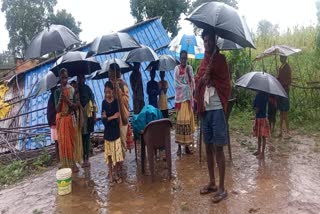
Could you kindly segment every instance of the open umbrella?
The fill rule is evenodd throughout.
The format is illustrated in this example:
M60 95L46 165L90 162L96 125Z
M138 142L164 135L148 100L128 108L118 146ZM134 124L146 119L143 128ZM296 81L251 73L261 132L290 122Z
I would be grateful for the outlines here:
M254 71L246 74L239 78L236 82L236 86L237 86L249 89L261 91L271 94L287 98L287 94L278 80L273 76L267 73L258 71Z
M257 56L255 60L258 60L263 58L266 57L274 55L287 56L288 56L301 52L301 49L296 48L285 45L276 45L267 49L261 53L261 54Z
M91 79L96 80L108 78L108 72L111 64L116 63L119 65L122 74L125 73L129 72L132 70L132 66L124 61L120 59L109 59L111 60L106 60L103 64L101 70L99 70L93 73L91 77Z
M80 43L80 41L78 37L68 28L62 25L51 25L49 28L44 30L38 34L33 38L26 51L26 58L28 59L37 58L49 53L56 51L65 49L75 44Z
M140 62L151 61L155 61L159 59L158 55L155 53L153 49L147 46L143 45L140 46L142 47L129 51L131 52L128 52L124 55L123 60L127 62Z
M218 2L208 2L202 4L193 11L186 19L190 21L200 28L204 29L213 28L217 35L222 38L227 39L236 43L244 47L248 47L255 48L249 29L244 18L239 14L237 10L230 6L226 4Z
M177 58L178 56L179 58L180 51L184 50L188 52L188 56L189 58L202 59L204 58L204 46L202 38L199 36L183 34L179 34L170 42L169 46L171 51L175 52Z
M94 55L110 54L113 53L129 51L141 47L136 40L127 33L119 32L115 33L114 33L101 36L96 38L92 43L90 47L91 50L88 53L87 57Z
M160 57L159 55L159 60L151 62L147 67L146 70L151 70L151 69L154 65L156 68L156 70L165 71L169 71L173 70L176 66L177 65L177 61L170 55L161 55Z
M45 76L41 78L35 87L34 92L33 90L33 95L35 95L36 96L49 90L55 86L56 86L59 81L59 78L51 71L49 71Z
M226 50L224 51L231 50L239 50L244 48L242 47L236 43L226 39L223 39L219 37L217 41L217 45L220 50Z
M88 75L92 73L97 70L101 69L100 63L94 58L93 57L87 58L86 59L87 53L78 51L70 51L58 59L51 69L51 70L56 76L60 75L58 74L61 68L66 68L68 71L68 75L71 77L76 76L81 73L85 75Z

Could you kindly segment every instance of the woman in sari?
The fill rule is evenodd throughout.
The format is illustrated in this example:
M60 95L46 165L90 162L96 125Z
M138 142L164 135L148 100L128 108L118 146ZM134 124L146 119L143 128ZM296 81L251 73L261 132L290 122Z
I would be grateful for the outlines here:
M61 167L64 168L72 168L73 172L79 171L75 163L74 154L75 134L75 130L74 123L72 117L72 113L76 107L74 89L71 85L68 84L68 72L66 68L62 68L59 73L60 81L62 86L55 91L55 104L57 113L56 117L57 133L58 135L59 151Z
M187 51L181 51L180 56L181 65L176 66L175 71L175 103L176 101L175 107L177 112L176 131L176 143L179 143L177 154L181 156L181 145L185 145L186 147L185 149L187 154L193 154L189 148L189 144L190 146L193 142L193 136L195 124L194 124L193 103L194 81L193 70L191 66L187 64Z

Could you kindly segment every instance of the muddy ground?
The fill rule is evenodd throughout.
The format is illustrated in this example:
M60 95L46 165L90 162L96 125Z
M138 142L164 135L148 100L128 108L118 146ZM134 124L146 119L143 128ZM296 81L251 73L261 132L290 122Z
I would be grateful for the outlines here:
M124 165L124 183L110 186L107 176L107 169L102 152L91 158L91 170L82 170L77 174L73 176L73 189L72 194L65 196L58 196L57 192L55 176L57 169L53 168L40 175L30 177L24 181L0 191L0 213L78 213L114 213L118 214L127 213L258 213L320 213L320 148L319 135L312 135L306 136L293 132L290 139L273 138L272 142L276 149L275 151L267 150L265 160L258 160L252 154L256 144L254 138L244 136L240 133L233 131L231 140L233 160L229 160L226 147L225 151L227 158L226 181L226 187L229 193L228 199L216 204L212 204L210 195L203 196L199 194L199 189L208 182L208 178L204 152L202 162L199 161L199 149L195 147L195 155L183 155L181 159L175 155L177 146L172 142L173 172L173 178L168 181L165 161L160 160L156 161L156 179L153 183L147 169L146 175L141 174L140 158L136 163L134 152L128 153Z

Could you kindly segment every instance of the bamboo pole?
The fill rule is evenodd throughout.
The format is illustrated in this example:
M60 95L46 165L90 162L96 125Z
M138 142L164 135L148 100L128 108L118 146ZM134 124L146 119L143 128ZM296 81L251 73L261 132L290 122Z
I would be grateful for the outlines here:
M1 122L12 119L16 119L15 118L23 116L29 114L43 110L47 109L47 107L45 107L31 111L23 113L17 115L2 119L0 121ZM10 128L9 126L8 128Z

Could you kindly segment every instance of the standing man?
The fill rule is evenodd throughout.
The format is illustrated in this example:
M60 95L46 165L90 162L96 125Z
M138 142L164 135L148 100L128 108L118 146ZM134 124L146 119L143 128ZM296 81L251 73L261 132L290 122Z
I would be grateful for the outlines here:
M142 78L140 70L140 63L136 62L134 62L134 67L132 72L130 76L130 82L133 93L133 106L134 114L136 115L140 113L145 104L144 100L144 96L143 87Z
M196 89L197 111L199 116L201 116L202 130L206 148L208 171L210 180L209 183L200 190L200 194L207 194L213 192L217 192L213 195L212 202L217 203L226 198L228 194L224 187L225 173L225 157L223 149L228 141L227 128L225 116L227 109L228 101L231 91L230 75L225 56L220 54L216 46L217 37L213 31L204 30L202 34L205 50L205 57L201 62L198 73L196 77ZM217 186L215 181L214 166L214 158L216 159L219 175L219 185Z
M279 69L278 76L277 78L285 90L288 96L288 98L279 97L279 101L278 106L280 113L280 132L279 136L281 137L282 136L283 126L283 121L285 121L286 127L286 135L289 135L289 125L288 112L290 108L289 91L292 79L291 76L291 72L292 74L291 68L287 62L287 57L285 56L280 56L280 60L282 64Z
M147 83L147 92L149 101L149 105L151 105L156 108L158 108L158 102L159 88L158 83L154 80L155 78L156 72L155 68L152 68L151 72L150 70L150 76L151 80Z
M82 131L83 153L83 161L84 161L82 166L83 168L88 167L90 167L89 156L91 146L90 137L91 132L93 132L96 119L96 113L97 109L94 95L91 89L88 85L85 84L85 78L84 74L79 74L77 79L78 83L78 90L80 99L80 103L83 108L83 126Z

